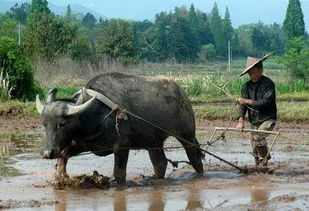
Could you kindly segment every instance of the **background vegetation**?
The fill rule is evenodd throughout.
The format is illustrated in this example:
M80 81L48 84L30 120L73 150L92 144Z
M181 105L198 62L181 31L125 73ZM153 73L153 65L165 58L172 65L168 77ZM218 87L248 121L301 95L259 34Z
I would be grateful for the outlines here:
M182 7L177 7L171 12L163 12L156 14L153 22L148 20L140 21L132 21L120 19L97 19L90 13L83 15L73 13L69 4L65 16L58 16L51 12L47 0L32 0L31 4L27 3L17 4L4 14L0 14L0 69L2 74L0 82L0 100L5 101L10 99L33 100L37 92L43 96L49 88L60 87L61 96L69 96L82 86L92 77L100 73L114 71L142 75L164 75L174 78L188 93L194 105L198 117L221 118L236 111L231 99L238 97L240 88L247 78L237 76L245 64L245 59L248 55L258 57L268 53L272 54L271 58L265 62L265 73L275 81L279 101L283 119L298 115L300 109L307 109L309 87L309 43L308 35L305 31L304 18L299 0L289 0L286 16L282 26L276 23L266 25L261 22L243 25L233 29L228 8L226 8L224 15L220 15L216 2L209 14L197 9L192 4L190 8ZM233 58L229 66L227 61L229 44L231 46ZM297 120L309 119L309 115L303 111L305 118L297 117ZM212 107L210 104L221 103ZM290 109L295 109L296 114Z

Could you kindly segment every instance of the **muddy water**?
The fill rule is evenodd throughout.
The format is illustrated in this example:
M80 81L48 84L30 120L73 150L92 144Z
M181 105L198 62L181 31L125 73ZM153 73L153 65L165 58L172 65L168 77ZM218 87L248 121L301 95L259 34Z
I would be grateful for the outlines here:
M238 210L256 209L261 210L292 210L296 209L309 210L309 135L296 133L292 134L283 134L278 140L273 150L270 168L274 170L273 174L263 174L252 172L247 175L242 174L233 168L206 154L204 164L205 172L202 177L198 177L190 166L181 163L176 170L169 163L165 180L157 180L152 177L153 171L147 152L142 150L130 152L127 174L127 187L118 189L113 183L110 189L106 190L92 189L54 190L52 186L55 161L41 159L38 152L42 144L43 133L39 132L31 133L23 133L19 132L14 134L2 132L0 136L0 208L11 208L15 210L55 210L59 211L68 210L203 210L212 209L225 210L229 209ZM249 135L229 132L226 141L218 141L208 150L240 166L253 167L253 160L250 153ZM95 170L108 177L112 177L113 161L113 156L99 157L92 155L85 155L69 159L68 170L69 175L91 174ZM172 160L188 160L183 149L174 149L166 151L166 156ZM209 138L211 131L198 131L198 138L204 145ZM174 139L169 139L166 143L166 147L179 145ZM272 137L268 137L271 143Z

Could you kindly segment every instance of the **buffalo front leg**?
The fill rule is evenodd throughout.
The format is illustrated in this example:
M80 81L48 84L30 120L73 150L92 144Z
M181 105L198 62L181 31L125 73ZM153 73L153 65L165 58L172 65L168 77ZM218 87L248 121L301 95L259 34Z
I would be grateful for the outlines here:
M118 150L114 152L114 177L118 185L122 186L125 185L126 175L126 168L129 154L129 150L127 149L123 150Z
M179 140L182 144L185 149L187 155L191 164L195 170L198 174L203 174L203 168L202 159L203 155L198 142L195 137L190 143L185 142L181 140Z
M57 162L55 166L56 171L55 176L56 179L59 179L69 177L66 171L66 167L68 159L69 158L59 158L58 157Z
M149 155L154 168L154 171L157 178L162 179L164 178L166 170L167 164L167 160L163 149L150 149L152 150L148 150Z

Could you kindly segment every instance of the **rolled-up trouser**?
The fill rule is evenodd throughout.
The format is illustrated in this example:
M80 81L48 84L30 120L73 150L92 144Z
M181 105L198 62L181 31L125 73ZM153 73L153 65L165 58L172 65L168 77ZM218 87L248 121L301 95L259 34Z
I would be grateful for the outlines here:
M253 151L253 156L255 157L256 161L265 158L268 152L267 144L266 140L266 136L270 135L268 134L262 133L258 133L252 132L251 135L251 143ZM251 129L264 130L271 131L274 129L275 125L275 121L273 120L268 120L258 125L252 125L251 123Z

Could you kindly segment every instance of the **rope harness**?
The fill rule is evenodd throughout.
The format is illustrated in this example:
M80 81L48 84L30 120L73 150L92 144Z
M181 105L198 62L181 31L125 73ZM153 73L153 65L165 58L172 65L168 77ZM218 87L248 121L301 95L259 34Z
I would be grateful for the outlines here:
M80 95L76 103L83 103L85 98L85 94L96 98L112 110L101 120L100 125L104 123L108 117L110 117L112 113L116 112L116 122L115 127L119 136L119 120L123 119L124 120L128 120L127 114L148 124L164 132L169 135L174 137L189 145L188 147L194 147L204 152L237 169L241 172L245 173L248 171L245 169L243 169L206 150L202 149L199 145L194 144L187 140L174 134L171 132L145 119L125 109L123 109L108 98L102 94L96 91L91 89L87 89L83 88L75 94L75 96ZM191 165L191 163L186 161L172 161L168 159L166 160L171 163L173 167L177 167L179 162L180 163L184 162ZM223 132L220 137L216 140L212 141L213 136L207 144L209 146L213 144L213 143L221 138L221 139L225 140L225 136ZM113 149L104 149L106 150L101 150L89 152L81 153L78 155L84 155L89 154L97 152L109 151ZM156 147L154 148L145 148L146 150L155 149L163 149L182 148L180 147ZM135 148L127 147L121 147L118 149L123 149L136 150ZM102 133L99 131L98 133L90 137L87 137L88 140Z

